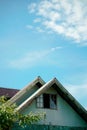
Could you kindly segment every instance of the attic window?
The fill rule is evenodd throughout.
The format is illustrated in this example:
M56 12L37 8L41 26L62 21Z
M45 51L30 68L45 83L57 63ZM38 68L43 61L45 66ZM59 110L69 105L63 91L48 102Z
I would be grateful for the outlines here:
M37 99L36 102L37 100L37 107L40 108L44 108L57 109L57 98L56 94L42 94L44 95L40 95Z

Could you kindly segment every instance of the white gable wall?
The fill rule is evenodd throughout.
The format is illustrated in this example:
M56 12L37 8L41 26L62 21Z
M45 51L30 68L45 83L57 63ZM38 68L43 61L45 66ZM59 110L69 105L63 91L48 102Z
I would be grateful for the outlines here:
M41 108L41 109L36 107L36 100L34 100L32 104L23 111L23 113L27 114L32 111L33 112L39 112L37 111L41 112L45 112L46 114L46 118L42 121L39 123L44 124L58 125L63 126L87 126L87 124L72 108L65 100L60 97L61 96L57 94L57 110L47 109ZM50 87L49 91L45 92L47 93L51 93L52 94L57 93L56 91L51 88Z

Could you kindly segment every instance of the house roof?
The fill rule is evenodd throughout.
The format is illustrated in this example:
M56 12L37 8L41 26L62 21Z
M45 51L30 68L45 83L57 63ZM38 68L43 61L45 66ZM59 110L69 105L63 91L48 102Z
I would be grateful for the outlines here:
M18 101L16 100L19 100L22 96L23 98L23 94L24 96L27 92L31 91L31 89L37 86L40 87L45 84L45 82L39 75L37 78L32 81L32 82L27 85L16 94L7 102L10 103L14 103Z
M0 96L6 96L7 98L11 98L20 90L16 89L6 88L0 87Z
M32 101L42 94L46 92L50 87L53 87L62 98L76 111L80 116L81 117L87 122L87 112L83 106L67 91L59 81L55 78L54 78L48 82L46 83L40 78L42 77L37 77L35 80L26 86L21 90L14 96L11 98L9 102L13 103L15 102L22 97L22 95L26 94L28 90L29 92L33 87L38 86L38 89L29 97L24 101L17 107L17 111L21 112L23 110L32 103Z

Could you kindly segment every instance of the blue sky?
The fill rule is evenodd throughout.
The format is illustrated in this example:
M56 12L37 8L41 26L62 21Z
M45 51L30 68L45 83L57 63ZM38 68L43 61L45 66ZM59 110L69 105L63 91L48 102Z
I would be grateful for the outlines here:
M2 87L15 88L20 89L33 80L38 76L40 76L46 81L48 81L55 77L59 80L70 93L87 109L87 100L86 102L87 96L87 0L49 0L0 0L0 86Z

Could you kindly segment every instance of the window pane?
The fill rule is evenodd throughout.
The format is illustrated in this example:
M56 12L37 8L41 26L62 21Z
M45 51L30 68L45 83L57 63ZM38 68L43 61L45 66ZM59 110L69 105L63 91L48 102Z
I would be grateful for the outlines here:
M37 107L40 107L39 103L37 103Z
M56 95L50 95L50 108L56 109L57 107Z
M44 104L40 103L40 108L43 108L43 105Z
M39 98L37 98L37 102L39 102Z
M41 97L39 101L41 103L43 103L43 99Z

